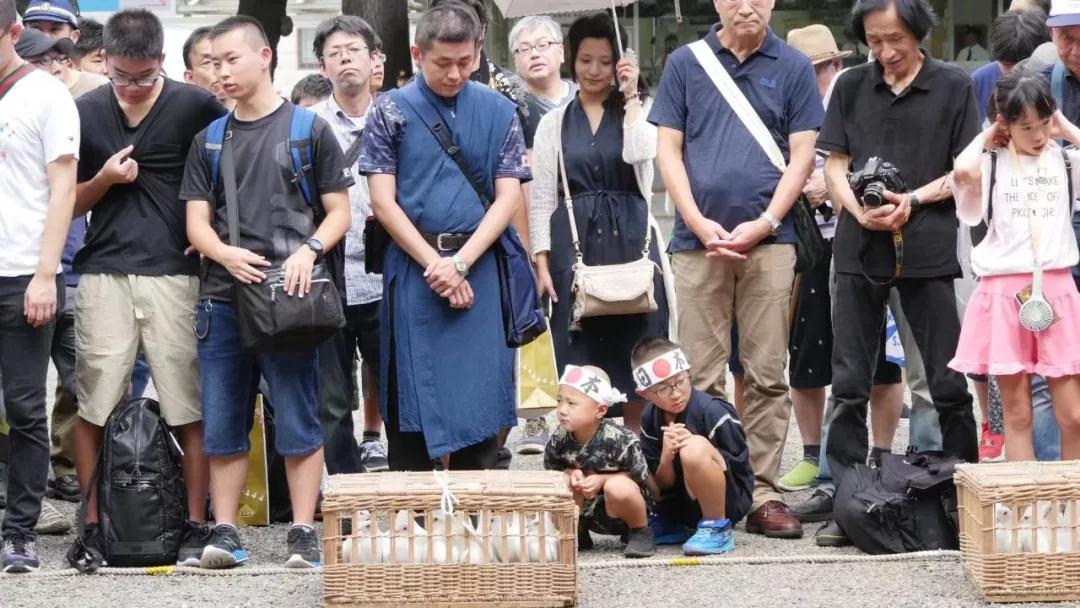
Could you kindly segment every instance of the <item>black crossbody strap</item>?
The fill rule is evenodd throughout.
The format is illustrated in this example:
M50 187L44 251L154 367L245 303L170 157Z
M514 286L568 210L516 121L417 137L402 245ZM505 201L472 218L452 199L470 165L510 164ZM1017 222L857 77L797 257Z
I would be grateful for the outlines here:
M239 237L239 218L237 186L235 162L231 143L232 133L227 124L221 152L221 176L224 188L230 246L238 247Z
M1061 151L1066 172L1066 180L1068 193L1067 210L1067 214L1071 216L1075 199L1074 188L1072 177L1072 172L1073 166L1067 150L1063 147Z
M2 80L0 80L0 100L14 87L17 82L27 75L36 70L35 66L29 63L25 63Z
M352 168L358 161L361 152L362 144L362 137L363 129L356 131L356 138L352 144L345 153L346 162L348 167Z
M492 203L483 186L477 181L461 153L461 149L453 142L453 135L448 128L438 117L438 112L428 100L420 104L414 104L405 91L401 97L416 113L421 119L446 153L455 163L461 172L477 194L486 211ZM419 91L415 91L417 95L423 95Z
M987 227L988 229L993 215L993 207L992 200L994 189L996 184L997 152L993 150L989 152L990 156L990 172L988 192L986 193L987 201Z

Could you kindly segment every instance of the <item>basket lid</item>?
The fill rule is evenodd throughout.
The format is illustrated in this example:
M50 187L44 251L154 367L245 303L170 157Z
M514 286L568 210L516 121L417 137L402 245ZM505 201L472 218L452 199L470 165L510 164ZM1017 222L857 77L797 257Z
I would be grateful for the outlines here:
M1064 461L1060 462L1013 462L970 464L961 464L956 466L955 480L957 484L973 489L978 494L980 489L1010 488L1068 483L1080 487L1080 461Z

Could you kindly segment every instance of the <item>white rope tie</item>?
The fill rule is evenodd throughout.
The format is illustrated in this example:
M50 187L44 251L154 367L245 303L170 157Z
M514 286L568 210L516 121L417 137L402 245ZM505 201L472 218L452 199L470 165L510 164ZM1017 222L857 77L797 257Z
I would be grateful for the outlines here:
M451 516L455 514L454 504L460 502L450 489L451 481L444 471L433 470L433 475L436 482L440 485L442 492L440 500L440 510L446 515Z

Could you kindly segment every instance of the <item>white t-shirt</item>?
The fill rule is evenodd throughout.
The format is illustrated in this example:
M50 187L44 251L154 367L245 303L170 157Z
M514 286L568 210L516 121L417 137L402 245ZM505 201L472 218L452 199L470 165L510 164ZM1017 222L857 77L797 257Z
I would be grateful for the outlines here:
M987 216L987 200L993 200L993 217L985 238L971 252L971 267L976 276L985 276L1032 272L1035 266L1031 234L1038 235L1038 264L1048 270L1074 267L1080 257L1071 222L1075 201L1068 201L1068 187L1060 147L1052 143L1039 158L1024 155L1014 156L1008 151L999 151L996 165L996 182L991 196L979 196L970 188L960 188L953 184L958 216L961 222L970 226L978 225ZM1074 194L1080 194L1080 152L1070 150ZM989 154L984 154L982 170L982 193L989 193L991 163Z
M43 71L35 70L16 83L0 101L0 252L0 276L8 277L33 275L39 261L50 194L46 165L65 155L78 156L80 140L80 125L75 103L63 82Z

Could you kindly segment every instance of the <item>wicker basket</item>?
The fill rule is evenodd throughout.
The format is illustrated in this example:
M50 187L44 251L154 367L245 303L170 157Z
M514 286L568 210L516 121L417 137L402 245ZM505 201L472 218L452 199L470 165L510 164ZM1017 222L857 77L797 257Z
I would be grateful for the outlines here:
M965 573L988 602L1024 602L1080 600L1080 461L1063 462L1034 462L964 465L956 466L956 477L960 522L960 541Z
M332 476L323 499L324 538L323 595L326 606L433 606L454 607L493 605L527 608L552 608L574 605L577 593L576 552L577 509L562 472L463 471L445 473L391 473ZM453 495L453 516L445 516L449 492Z

